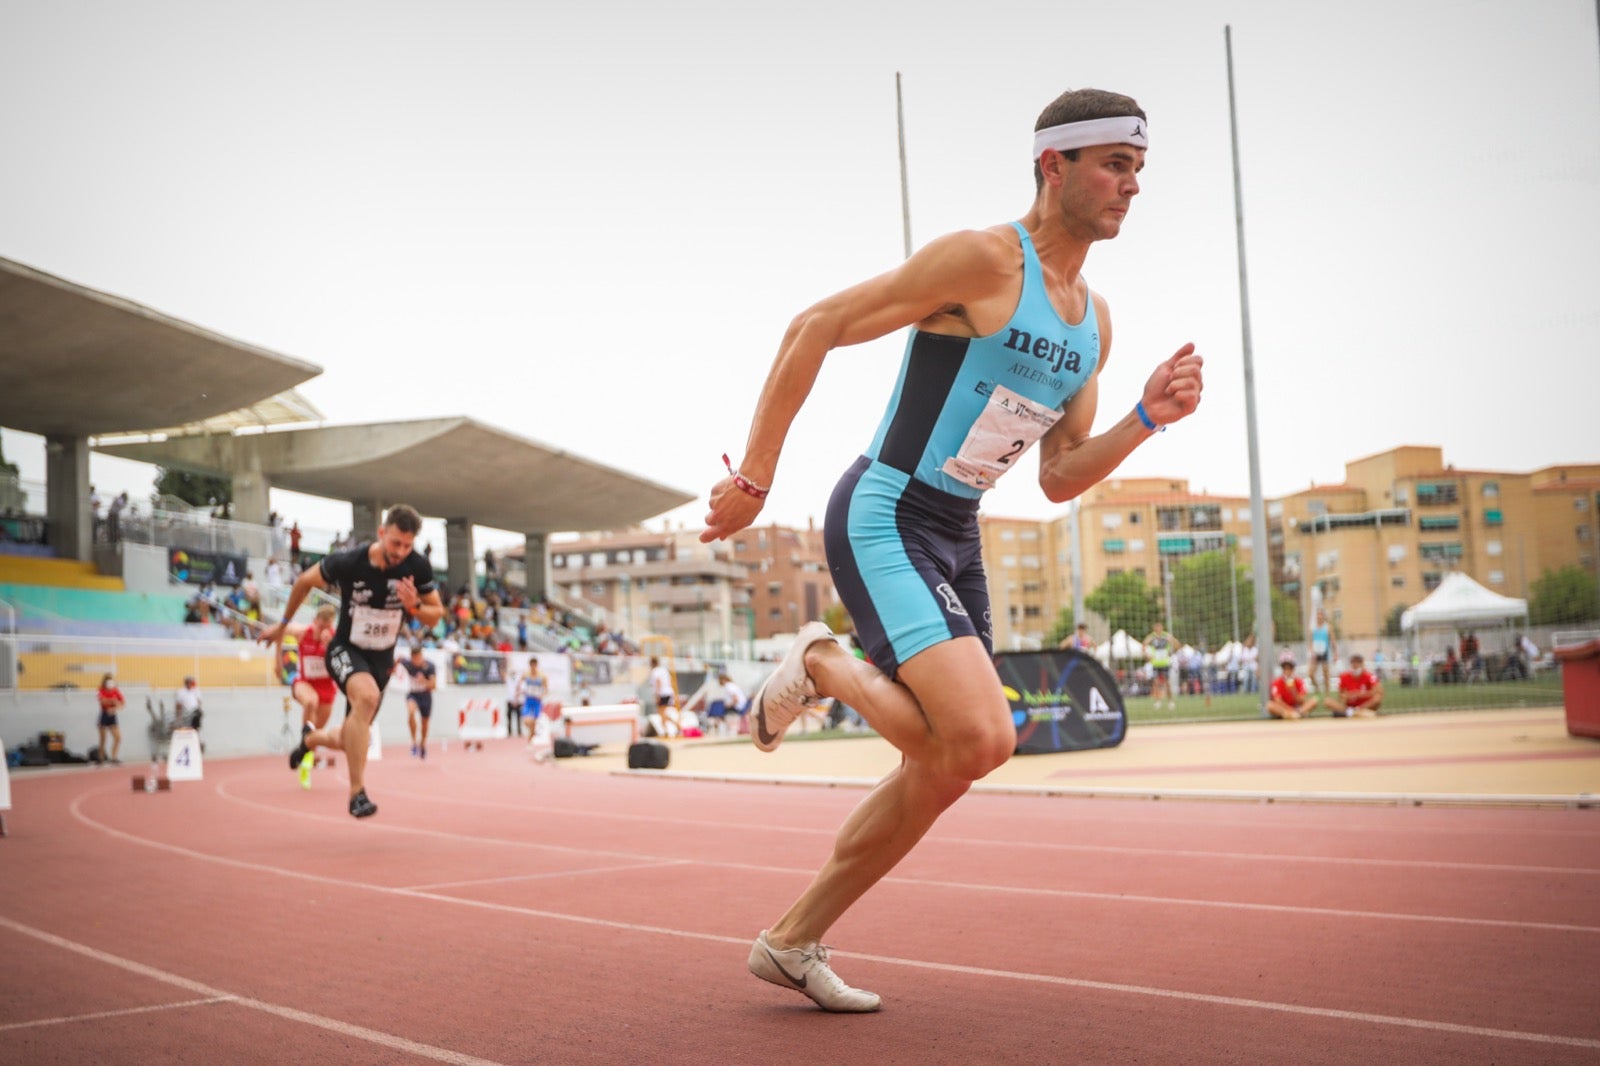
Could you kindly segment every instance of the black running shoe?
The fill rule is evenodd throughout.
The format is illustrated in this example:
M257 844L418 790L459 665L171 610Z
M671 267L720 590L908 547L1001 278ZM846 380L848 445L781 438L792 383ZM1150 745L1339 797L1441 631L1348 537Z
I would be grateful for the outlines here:
M352 816L358 818L364 818L374 815L378 808L367 796L363 788L350 798L349 811Z
M290 752L288 758L288 765L291 770L298 771L301 761L308 752L308 748L303 742L298 745Z

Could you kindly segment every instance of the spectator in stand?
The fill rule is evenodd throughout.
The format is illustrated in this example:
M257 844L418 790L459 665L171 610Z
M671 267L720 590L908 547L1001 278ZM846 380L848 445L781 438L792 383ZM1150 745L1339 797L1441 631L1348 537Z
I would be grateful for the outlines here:
M1383 685L1378 677L1365 669L1363 657L1359 654L1352 654L1349 659L1350 668L1340 674L1338 695L1324 701L1326 707L1337 717L1372 717L1376 715L1383 701Z
M303 535L296 520L287 531L290 562L296 562L300 556L301 544Z
M120 765L120 752L121 734L117 716L125 705L125 699L115 684L114 676L108 672L103 677L97 692L99 715L98 719L99 751L101 761ZM107 741L108 733L113 743L108 758L107 751Z
M126 491L117 495L109 505L107 519L107 536L110 543L120 543L121 535L121 520L122 514L128 503L128 497Z
M1268 711L1274 717L1281 719L1299 719L1307 716L1315 710L1318 704L1316 697L1308 693L1305 680L1295 676L1295 661L1287 657L1282 660L1280 676L1273 680L1269 694Z

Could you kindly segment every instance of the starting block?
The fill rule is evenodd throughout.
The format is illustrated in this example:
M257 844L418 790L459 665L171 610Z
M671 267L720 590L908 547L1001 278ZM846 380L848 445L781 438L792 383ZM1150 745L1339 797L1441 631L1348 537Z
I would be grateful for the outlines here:
M500 702L485 697L465 701L458 709L458 736L463 742L463 748L469 750L475 747L481 751L484 739L496 739L501 735L500 718Z
M165 776L166 780L190 780L197 781L203 779L203 765L202 752L198 732L191 728L179 728L172 731Z
M160 775L153 778L143 774L132 775L131 782L132 792L144 792L171 791L171 780L168 776Z

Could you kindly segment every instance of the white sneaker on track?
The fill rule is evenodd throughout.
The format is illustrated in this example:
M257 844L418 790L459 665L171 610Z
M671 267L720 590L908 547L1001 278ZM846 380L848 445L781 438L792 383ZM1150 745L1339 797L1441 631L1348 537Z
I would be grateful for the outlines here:
M801 992L827 1011L849 1013L871 1012L879 1009L881 1001L877 994L847 986L832 970L828 963L829 949L818 942L798 948L776 949L769 945L765 929L754 943L749 958L749 969L757 977L782 987Z

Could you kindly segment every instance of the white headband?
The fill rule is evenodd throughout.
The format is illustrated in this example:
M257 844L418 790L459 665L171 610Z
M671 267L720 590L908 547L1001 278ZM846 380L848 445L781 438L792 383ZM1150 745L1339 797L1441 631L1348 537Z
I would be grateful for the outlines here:
M1033 157L1036 161L1047 148L1061 151L1106 144L1127 144L1142 148L1148 148L1147 122L1136 115L1088 120L1059 125L1036 131L1034 138Z

